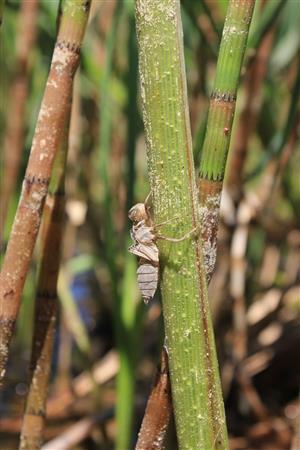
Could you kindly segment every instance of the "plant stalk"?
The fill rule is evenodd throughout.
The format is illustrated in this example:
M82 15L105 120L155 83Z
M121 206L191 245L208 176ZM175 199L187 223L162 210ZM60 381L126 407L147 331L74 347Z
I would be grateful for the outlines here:
M171 219L175 219L160 228L160 234L166 236L179 237L199 227L198 205L188 110L180 12L180 5L178 0L137 0L136 5L137 30L139 47L139 65L144 123L146 132L148 165L153 203L154 223L159 224ZM160 254L161 287L167 348L169 359L173 402L178 440L180 449L223 449L228 447L224 412L212 325L209 310L206 282L206 273L202 257L202 243L198 235L173 244L163 240L158 242Z
M19 309L22 291L30 263L40 224L43 207L47 193L54 159L63 131L66 118L69 114L73 80L79 61L81 45L87 21L91 1L82 0L75 2L71 0L65 0L63 7L59 31L54 51L49 75L36 127L19 203L0 275L0 384L4 377L10 343Z
M247 41L248 34L254 8L255 0L230 0L228 6L223 32L219 54L214 85L211 96L206 133L201 156L199 184L200 196L200 208L201 222L206 224L202 229L203 244L205 263L208 268L207 277L209 281L214 269L216 256L219 212L221 193L222 189L235 109L238 84Z
M41 244L37 293L35 307L35 314L30 371L30 384L22 426L19 450L39 450L43 441L43 432L45 421L45 410L50 372L51 368L53 343L57 318L57 282L60 260L60 253L62 237L64 210L64 184L67 149L67 127L56 157L48 193L44 209L42 225L40 231L40 240Z

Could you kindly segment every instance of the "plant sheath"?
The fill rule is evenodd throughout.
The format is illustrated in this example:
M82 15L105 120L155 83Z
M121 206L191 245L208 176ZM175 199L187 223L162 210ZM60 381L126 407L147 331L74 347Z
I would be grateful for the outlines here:
M161 358L160 365L156 374L154 382L148 401L142 424L140 430L135 450L142 450L161 449L163 448L165 436L172 412L172 402L170 388L170 383L168 365L168 356L164 347L161 353Z

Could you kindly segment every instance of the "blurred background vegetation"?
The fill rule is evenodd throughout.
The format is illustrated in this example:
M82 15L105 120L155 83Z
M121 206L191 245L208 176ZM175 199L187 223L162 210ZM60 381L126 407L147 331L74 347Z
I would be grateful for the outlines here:
M93 3L74 89L66 182L66 207L64 239L58 288L60 311L54 349L45 437L50 440L75 428L81 431L68 446L51 448L94 449L129 448L134 446L155 371L163 338L163 327L159 297L147 309L142 302L136 284L136 259L127 252L130 241L127 211L133 204L146 198L149 190L138 84L138 65L133 1L97 1ZM300 156L299 145L300 43L300 9L298 0L257 0L240 86L221 212L217 264L209 292L212 307L230 439L232 449L298 449L300 408L298 400L300 375L299 347L300 343L299 311L300 305ZM227 0L183 0L182 9L189 100L195 162L199 164L216 61L227 4ZM1 220L1 253L4 254L18 200L55 41L58 0L39 0L37 22L29 24L36 32L36 41L28 56L26 78L28 88L24 113L21 118L25 130L21 158L5 222ZM16 449L28 384L28 373L33 325L33 306L36 283L36 264L34 260L26 282L5 388L0 397L0 429L1 449ZM10 119L8 112L13 102L12 86L18 75L16 42L20 39L20 1L8 0L5 6L1 40L1 84L0 125L2 150ZM1 196L5 179L5 159L8 155L1 151ZM172 428L169 434L169 449L176 448Z

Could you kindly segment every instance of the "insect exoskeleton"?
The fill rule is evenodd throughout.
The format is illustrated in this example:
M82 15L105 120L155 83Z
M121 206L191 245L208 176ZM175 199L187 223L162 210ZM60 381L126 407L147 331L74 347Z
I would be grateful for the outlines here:
M129 249L129 251L139 257L139 266L137 270L137 278L140 291L143 299L146 304L153 298L158 286L159 268L158 266L159 258L158 248L155 242L155 236L153 228L151 225L151 218L148 213L145 204L140 203L133 206L130 210L128 216L132 220L133 224L131 231L131 236L134 242L134 243Z
M140 221L149 219L148 213L147 212L146 207L144 203L139 203L135 205L129 210L128 215L129 219L134 223L139 223Z
M140 260L138 269L137 270L137 279L140 291L141 291L143 300L147 304L154 296L157 289L158 284L159 270L158 264L156 265L145 260Z
M163 239L172 242L179 242L185 240L197 231L197 227L179 238L165 237L161 235L156 235L154 229L171 221L169 220L165 221L154 227L152 221L149 211L145 204L141 203L138 203L131 208L128 215L133 223L131 234L134 244L129 247L129 251L139 257L139 266L137 270L138 284L144 301L147 303L152 299L157 289L159 274L159 252L156 243L156 239Z

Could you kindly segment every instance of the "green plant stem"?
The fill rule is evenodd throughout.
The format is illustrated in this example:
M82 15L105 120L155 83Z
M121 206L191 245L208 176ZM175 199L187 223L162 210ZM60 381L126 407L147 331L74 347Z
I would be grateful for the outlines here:
M179 237L199 226L198 205L187 103L186 82L182 43L182 31L179 0L138 0L136 4L137 29L139 48L139 65L144 122L146 132L148 164L154 214L154 222L158 224L174 218L160 229L160 235ZM165 241L158 242L160 254L161 288L165 326L166 342L169 358L173 402L178 440L180 449L224 449L228 448L225 420L211 319L208 304L205 268L201 257L202 253L201 241L198 237L171 244Z
M228 152L235 109L237 91L241 68L244 56L250 23L252 17L255 0L230 0L228 6L223 32L218 60L214 85L211 97L205 138L201 155L199 184L200 196L200 208L201 222L206 223L202 233L205 262L208 269L207 276L209 280L215 266L217 235L220 200Z

